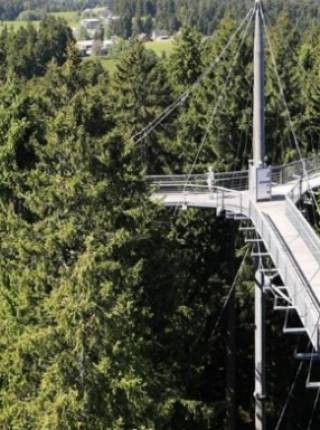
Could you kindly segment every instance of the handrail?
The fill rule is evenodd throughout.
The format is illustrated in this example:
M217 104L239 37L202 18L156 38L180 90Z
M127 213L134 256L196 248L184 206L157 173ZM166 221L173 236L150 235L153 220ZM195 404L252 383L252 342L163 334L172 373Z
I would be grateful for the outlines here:
M320 301L314 293L310 286L310 284L308 280L304 274L296 260L287 244L284 240L281 234L273 221L269 215L265 214L264 216L269 224L280 243L286 254L289 258L291 262L294 267L296 272L305 288L307 289L310 296L315 305L320 309Z
M171 188L175 191L179 190L182 191L199 187L205 188L210 180L212 181L212 186L220 186L231 190L244 191L249 188L249 170L241 170L243 171L223 172L213 172L211 179L208 173L200 174L193 174L189 175L185 174L175 175L156 175L148 176L148 181L156 186L160 191L164 189L169 193ZM305 159L277 166L272 167L272 182L275 184L283 184L291 181L298 177L303 177L305 173L309 174L316 170L320 169L320 158L312 158L310 159Z
M268 215L261 213L251 200L249 207L249 211L248 215L254 223L257 230L264 242L282 279L289 291L290 296L297 308L299 316L307 330L310 338L316 350L320 350L319 337L319 330L314 330L315 321L319 320L318 316L320 313L320 303L313 291L306 277L301 270L290 250L286 245L281 234Z
M319 237L299 210L292 199L291 194L286 196L286 213L289 218L310 250L317 262L320 264L320 239Z
M291 181L298 176L303 177L305 173L309 174L315 170L320 169L320 157L314 157L308 159L308 158L292 162L278 166L274 166L272 169L272 181L276 183L283 184Z
M191 186L192 187L195 183L199 186L207 186L209 189L209 181L211 181L213 186L218 186L237 191L240 191L248 189L249 179L249 175L247 170L243 171L229 172L222 172L214 173L211 179L208 174L209 173L203 174L181 175L155 175L147 177L149 181L159 188L175 188L179 185L181 190L182 190Z

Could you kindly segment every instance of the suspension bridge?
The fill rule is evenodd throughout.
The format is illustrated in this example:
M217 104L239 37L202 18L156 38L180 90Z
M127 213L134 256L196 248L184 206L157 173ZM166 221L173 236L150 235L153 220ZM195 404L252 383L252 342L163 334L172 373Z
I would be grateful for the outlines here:
M255 291L255 430L264 430L266 426L265 401L266 397L265 350L265 299L267 294L271 294L274 301L274 310L285 312L283 332L289 335L307 335L310 342L310 350L303 352L296 352L296 358L309 362L309 371L306 383L307 388L320 390L320 381L312 380L312 364L320 360L320 239L297 206L305 198L310 199L311 204L318 205L314 190L320 188L320 158L304 159L295 133L272 51L272 47L269 45L279 85L279 91L284 100L286 111L296 147L300 159L289 164L278 166L271 166L266 164L265 150L264 77L265 35L267 30L263 8L260 0L256 0L254 5L237 31L247 24L247 30L251 21L255 20L254 58L253 159L249 161L249 169L244 171L221 173L208 172L201 174L193 174L191 170L187 175L159 176L150 176L149 180L153 189L152 200L166 206L185 209L192 208L209 208L227 217L241 221L241 226L246 242L252 244L252 257L256 265ZM141 140L150 133L193 92L189 89L158 118L136 137ZM224 50L218 59L208 68L193 86L197 86L210 72L224 55ZM294 313L299 317L300 324L292 324ZM202 141L194 162L195 165L204 141ZM237 33L236 31L225 48L227 49Z

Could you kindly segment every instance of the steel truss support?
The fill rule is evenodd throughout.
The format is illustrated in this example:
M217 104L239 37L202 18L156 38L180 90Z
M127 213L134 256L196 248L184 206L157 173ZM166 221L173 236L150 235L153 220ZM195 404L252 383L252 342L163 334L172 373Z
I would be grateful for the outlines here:
M255 399L255 430L265 430L266 426L266 416L265 411L266 389L265 366L265 307L264 284L264 275L262 271L258 269L255 276L255 391L254 395Z
M292 314L291 310L292 311L296 312L295 308L293 306L292 308L288 308L286 311L283 328L283 333L289 335L307 335L307 331L306 328L301 325L297 326L295 323L293 326L290 326L290 314Z

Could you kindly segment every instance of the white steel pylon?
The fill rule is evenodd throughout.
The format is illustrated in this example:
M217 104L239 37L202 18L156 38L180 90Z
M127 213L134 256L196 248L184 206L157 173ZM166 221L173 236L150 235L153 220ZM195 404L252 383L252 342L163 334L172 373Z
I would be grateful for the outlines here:
M264 97L264 41L261 4L261 0L256 0L255 9L255 27L254 50L254 95L253 118L253 161L250 167L250 190L255 201L264 200L271 198L271 169L265 166L265 120ZM255 390L254 394L255 400L255 430L264 430L266 425L265 406L266 391L265 370L265 308L264 285L264 276L261 270L261 257L257 258L257 270L255 280Z
M267 200L271 199L271 168L266 166L265 161L265 127L264 84L264 35L262 17L262 7L261 0L256 0L255 9L255 28L254 51L254 90L253 99L254 103L253 110L253 159L250 164L250 189L252 197L255 201Z

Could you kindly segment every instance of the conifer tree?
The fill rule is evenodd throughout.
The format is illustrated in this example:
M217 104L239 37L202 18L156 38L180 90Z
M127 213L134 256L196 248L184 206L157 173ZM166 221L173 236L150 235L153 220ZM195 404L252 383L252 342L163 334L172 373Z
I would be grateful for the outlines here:
M299 35L295 27L291 24L287 15L283 14L278 17L277 22L270 35L277 71L275 71L272 58L268 58L267 65L266 102L266 128L272 132L267 135L267 141L266 145L269 150L269 158L271 163L280 164L291 157L296 158L296 150L289 123L287 111L287 106L294 123L298 124L301 119L301 89L298 77L297 66L298 68L298 55ZM282 89L279 88L279 80L276 73L279 73ZM286 101L284 102L282 95L282 90Z
M154 119L158 117L170 103L171 97L171 91L166 72L157 58L153 53L145 49L140 42L134 41L129 48L124 53L117 67L112 81L114 104L114 110L116 115L118 127L129 137L137 136L139 132L149 125ZM170 118L163 123L161 134L157 129L138 143L141 156L144 161L148 173L158 173L162 171L165 165L165 155L169 155L165 145L164 137L170 135Z
M302 98L303 113L298 121L297 125L299 128L301 141L303 145L305 153L317 152L319 148L319 115L320 111L319 98L320 85L319 68L319 39L320 35L318 26L313 26L305 32L303 40L300 46L297 70Z
M177 85L179 89L185 89L192 85L200 75L202 70L202 64L201 35L196 30L189 27L183 28L179 37L175 41L174 51L170 58L171 75L174 79L175 84Z
M235 170L245 167L244 163L250 152L250 140L251 106L251 84L252 80L251 53L248 43L238 36L229 48L224 57L197 89L193 93L180 119L178 142L180 146L180 152L186 154L185 163L191 166L198 149L206 136L195 170L200 172L207 169L208 165L214 166L217 171L230 170ZM204 48L205 67L213 63L220 54L228 42L230 33L237 26L236 21L227 18L220 22L220 26L211 42Z
M24 117L19 121L8 112L10 121L5 118L6 110L0 116L3 142L8 139L8 150L3 145L1 156L3 183L7 183L7 201L2 197L1 224L7 226L2 231L2 275L0 286L2 300L0 309L4 327L1 337L1 387L0 426L4 428L57 429L119 429L151 426L153 414L147 411L156 407L147 393L156 383L144 352L147 346L150 314L147 304L143 305L145 260L153 209L148 197L135 147L118 134L99 139L91 137L79 122L78 113L71 102L77 95L75 90L69 104L61 106L51 119L43 143L36 135L32 135L31 147L36 154L31 164L21 165L16 161L22 135L27 146ZM68 75L68 61L62 71L63 77L72 80L76 77ZM16 240L11 241L12 235L16 235ZM71 81L68 87L75 89ZM31 126L36 121L30 118ZM12 156L12 165L7 164Z

